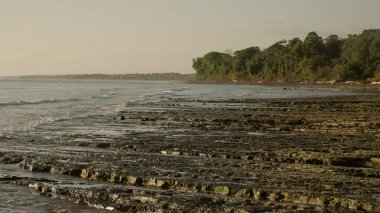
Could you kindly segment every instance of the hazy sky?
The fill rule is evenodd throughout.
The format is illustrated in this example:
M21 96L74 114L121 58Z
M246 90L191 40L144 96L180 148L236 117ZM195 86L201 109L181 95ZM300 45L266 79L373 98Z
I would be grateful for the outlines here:
M289 39L295 37L304 38L309 31L314 31L323 36L334 34L345 36L350 33L360 33L363 29L380 28L380 0L0 0L0 75L58 74L97 73L175 72L188 73L192 72L192 58L203 55L211 50L222 51L229 49L237 50L251 46L259 46L263 48L281 39Z

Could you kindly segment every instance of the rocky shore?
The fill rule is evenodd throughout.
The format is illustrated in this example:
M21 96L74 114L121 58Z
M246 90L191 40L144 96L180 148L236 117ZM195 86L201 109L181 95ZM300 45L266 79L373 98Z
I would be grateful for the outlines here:
M380 95L359 95L334 97L289 99L246 99L210 100L168 99L161 102L130 103L126 110L112 117L94 119L117 134L93 133L64 134L57 137L21 136L17 138L1 138L0 143L0 168L11 168L22 172L0 176L0 183L29 187L39 195L66 200L100 209L134 212L302 212L380 212Z

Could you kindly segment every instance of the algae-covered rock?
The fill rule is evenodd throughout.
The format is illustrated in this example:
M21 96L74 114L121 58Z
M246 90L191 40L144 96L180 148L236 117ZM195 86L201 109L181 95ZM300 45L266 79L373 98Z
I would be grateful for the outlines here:
M122 182L123 177L122 176L122 175L117 172L111 172L110 176L109 177L108 181L114 183L118 183Z
M227 186L217 186L215 187L214 188L214 193L224 195L228 195L230 190Z
M80 177L85 178L89 178L90 173L88 169L82 169L81 172Z
M373 157L369 160L373 163L376 164L380 164L380 158L377 157Z
M239 189L235 194L236 197L240 197L244 198L251 197L253 193L251 190L245 189Z

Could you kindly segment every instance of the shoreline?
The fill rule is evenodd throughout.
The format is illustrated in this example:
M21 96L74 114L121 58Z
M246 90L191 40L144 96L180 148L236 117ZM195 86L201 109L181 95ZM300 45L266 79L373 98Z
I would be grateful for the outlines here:
M380 211L378 206L380 193L376 188L380 183L380 95L371 95L274 99L181 100L176 98L156 103L133 103L115 117L110 117L97 121L110 130L121 131L119 136L96 133L62 135L58 138L44 139L37 136L0 140L0 147L19 147L9 151L0 151L0 163L23 168L26 174L35 174L35 177L11 176L0 177L0 182L28 187L41 196L53 197L99 208L107 208L122 211L194 211L211 212L216 211L241 212L264 211L319 211L354 212L360 211L375 212ZM49 147L57 151L39 152ZM79 186L77 181L85 181ZM37 177L43 175L43 179Z
M244 81L240 81L236 82L230 81L192 81L187 83L198 84L209 84L232 85L247 85L264 86L295 87L299 87L322 88L327 88L338 89L342 91L346 91L361 92L369 93L380 94L380 84L365 83L357 82L353 82L347 83L343 82L335 83L314 83L310 82L306 83L300 82L264 82Z
M153 82L160 83L173 82L177 83L198 84L230 85L243 85L266 86L273 86L284 87L285 90L287 86L288 87L294 87L319 88L324 89L324 88L341 90L342 91L351 91L356 92L369 93L380 94L380 82L362 82L358 81L340 82L289 82L267 81L230 81L210 80L206 81L190 80L149 80L133 79L101 78L62 78L56 77L42 78L24 78L20 77L10 78L0 78L0 80L17 80L24 81L22 80L35 81L43 80L46 81L85 81L94 82L98 81L103 82L131 82L135 83L144 82Z

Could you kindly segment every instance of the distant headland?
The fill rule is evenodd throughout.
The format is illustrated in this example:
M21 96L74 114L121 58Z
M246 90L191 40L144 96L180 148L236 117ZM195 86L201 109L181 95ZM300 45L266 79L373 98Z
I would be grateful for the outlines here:
M62 80L123 80L146 81L193 81L195 78L195 74L191 74L169 73L155 73L141 74L138 73L134 74L93 74L59 75L32 75L16 77L13 77L13 79L28 80L57 80L55 79Z

